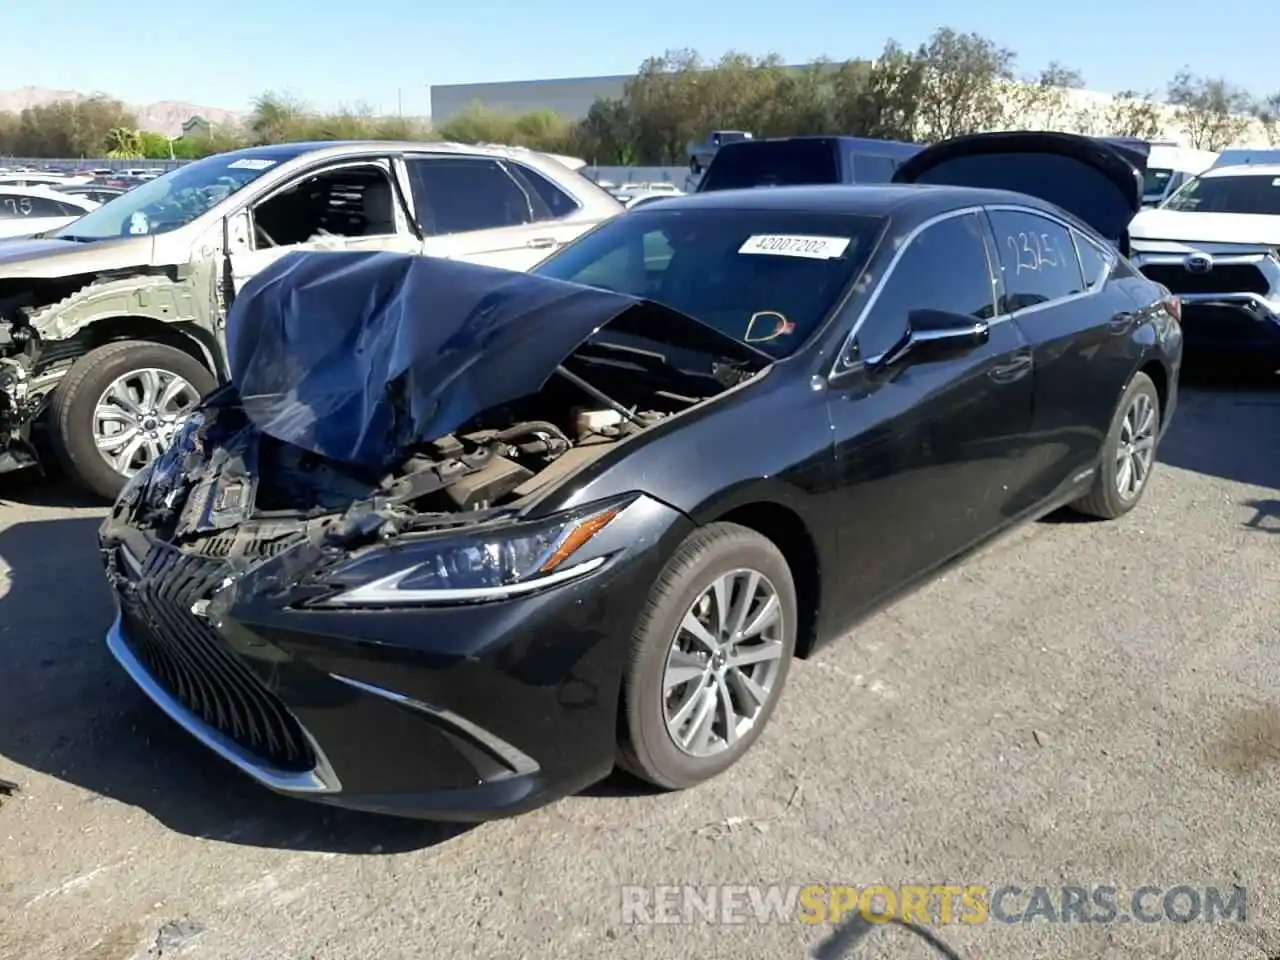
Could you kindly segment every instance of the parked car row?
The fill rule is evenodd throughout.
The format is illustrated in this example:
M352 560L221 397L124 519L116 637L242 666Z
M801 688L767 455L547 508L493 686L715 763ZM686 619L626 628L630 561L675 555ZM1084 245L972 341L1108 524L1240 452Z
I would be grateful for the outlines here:
M18 186L0 182L0 240L16 237L28 237L68 225L99 206L101 202L88 196L61 192L44 187Z

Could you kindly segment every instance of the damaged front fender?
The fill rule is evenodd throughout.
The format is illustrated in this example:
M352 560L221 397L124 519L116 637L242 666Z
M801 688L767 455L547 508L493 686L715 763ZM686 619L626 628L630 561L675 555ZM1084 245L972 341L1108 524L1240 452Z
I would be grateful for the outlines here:
M72 294L52 304L29 309L27 323L41 341L57 341L71 339L96 322L113 317L134 317L164 322L192 322L213 329L215 307L210 295L213 267L209 264L194 264L186 276L176 279L163 275L134 276L91 283Z

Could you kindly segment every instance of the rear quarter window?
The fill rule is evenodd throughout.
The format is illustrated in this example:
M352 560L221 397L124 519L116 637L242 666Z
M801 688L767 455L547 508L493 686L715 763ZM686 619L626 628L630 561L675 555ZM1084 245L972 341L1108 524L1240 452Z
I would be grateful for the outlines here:
M836 147L832 141L819 139L796 139L777 141L752 141L724 147L717 153L706 173L700 191L773 186L826 184L842 182Z

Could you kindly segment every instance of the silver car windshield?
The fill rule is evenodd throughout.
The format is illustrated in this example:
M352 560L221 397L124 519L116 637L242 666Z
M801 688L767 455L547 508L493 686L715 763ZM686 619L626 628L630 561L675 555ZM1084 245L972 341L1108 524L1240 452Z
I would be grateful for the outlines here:
M241 152L214 156L189 163L151 181L141 184L48 236L79 241L90 241L133 236L162 234L181 228L264 174L278 163L278 158L267 155L257 156Z

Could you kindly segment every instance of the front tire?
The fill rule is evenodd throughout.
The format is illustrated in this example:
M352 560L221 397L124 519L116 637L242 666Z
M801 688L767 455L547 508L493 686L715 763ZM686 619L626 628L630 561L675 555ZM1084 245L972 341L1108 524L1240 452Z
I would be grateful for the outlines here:
M782 693L794 653L798 619L794 580L784 557L771 541L749 528L729 523L713 523L694 532L684 541L658 577L636 627L623 680L619 765L662 789L683 789L714 777L734 764L760 736Z
M55 390L49 409L52 446L62 467L73 480L99 497L113 501L130 477L160 454L185 416L193 410L200 397L214 389L218 381L198 360L173 347L147 341L119 341L99 347L78 358Z
M1102 519L1116 519L1130 511L1140 501L1155 463L1156 449L1161 423L1161 408L1159 394L1149 376L1139 370L1134 376L1121 397L1103 447L1101 462L1091 490L1086 496L1072 504L1072 508L1080 513Z

